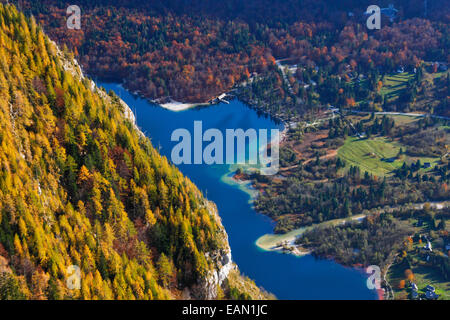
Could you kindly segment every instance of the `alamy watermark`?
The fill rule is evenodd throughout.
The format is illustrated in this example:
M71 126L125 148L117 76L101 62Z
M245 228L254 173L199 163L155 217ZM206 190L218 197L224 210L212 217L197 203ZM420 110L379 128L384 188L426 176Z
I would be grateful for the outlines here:
M67 288L71 290L80 290L81 288L81 271L78 265L71 265L67 268L66 272L69 276L67 277L66 284Z
M366 273L370 275L367 280L367 285L368 289L372 290L381 288L381 271L379 266L375 265L371 265L366 268Z
M368 16L366 24L368 29L371 30L380 30L381 28L381 18L382 14L388 18L392 23L397 17L397 15L399 11L395 8L393 4L391 4L386 8L381 8L377 5L370 5L364 14Z
M366 14L369 15L369 16L366 23L368 29L371 30L377 29L377 30L381 29L381 10L379 6L375 5L371 5L366 9Z
M68 15L70 15L67 20L67 28L71 30L75 30L73 29L80 30L81 28L81 10L79 6L75 5L72 5L67 8L66 13Z
M255 165L259 168L261 175L275 175L279 169L279 151L280 133L278 129L270 129L270 141L267 129L248 129L245 131L242 129L226 129L225 134L219 129L211 128L203 132L203 125L202 121L194 121L193 138L190 131L184 128L177 129L171 133L171 141L178 142L173 148L171 154L171 159L173 163L177 165L182 164L243 164ZM203 146L206 141L207 145Z

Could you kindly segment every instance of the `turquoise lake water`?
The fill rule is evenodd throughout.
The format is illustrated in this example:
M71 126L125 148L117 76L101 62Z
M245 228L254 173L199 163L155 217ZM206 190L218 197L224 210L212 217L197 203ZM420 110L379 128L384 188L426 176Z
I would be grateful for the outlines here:
M247 188L231 179L231 171L228 165L182 165L178 166L182 172L190 178L208 198L216 203L224 226L228 234L233 258L242 272L268 291L276 295L278 299L377 299L377 292L366 287L367 276L363 271L344 267L330 260L317 259L310 255L299 257L293 255L262 251L254 243L260 236L273 231L273 224L270 219L258 213L252 208L250 192ZM234 99L230 104L220 104L177 112L169 111L133 95L117 84L96 82L107 90L112 90L130 106L137 116L137 124L161 153L170 159L172 149L178 142L171 142L171 134L175 129L182 128L192 131L195 121L203 121L203 132L209 128L217 128L223 132L227 129L282 129L282 125L248 107L239 101Z

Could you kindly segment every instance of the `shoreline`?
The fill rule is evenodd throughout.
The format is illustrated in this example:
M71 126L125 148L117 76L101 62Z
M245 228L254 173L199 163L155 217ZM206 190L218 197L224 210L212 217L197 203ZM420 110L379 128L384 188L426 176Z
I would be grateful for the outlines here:
M291 231L285 234L265 234L259 237L254 241L254 245L259 249L263 251L290 254L299 257L312 254L313 250L302 250L297 246L294 243L297 237L307 230L310 227L303 227ZM260 191L254 188L251 180L236 177L235 171L231 170L229 174L225 174L222 178L223 182L232 184L250 196L250 203L254 201L255 197L257 197ZM268 218L273 221L270 217L263 215ZM258 214L262 214L256 211Z
M299 250L294 241L306 231L319 227L323 226L332 225L338 225L353 221L359 221L367 216L363 214L359 214L354 216L349 217L330 220L317 224L302 227L295 229L283 234L266 234L258 238L255 243L260 249L267 251L281 251L285 253L290 253L296 255L299 255L294 252L296 248L297 251L304 252ZM315 250L307 250L309 255Z
M297 229L293 230L285 234L266 234L260 237L255 241L255 245L260 249L264 251L271 252L276 252L295 255L299 257L312 254L312 250L303 250L297 246L294 243L298 236L299 236L309 229L307 227Z
M221 94L218 98L213 98L207 102L199 102L187 103L174 100L170 98L160 98L151 100L151 102L158 105L163 108L174 112L178 112L187 110L198 107L210 106L216 104L224 102L229 103L221 97L224 96L229 95L229 92Z
M186 103L180 102L173 100L169 102L161 104L156 101L151 101L154 103L165 109L175 112L185 111L186 110L197 107L202 106L211 105L208 103Z
M254 190L248 181L241 181L234 179L233 180L233 176L234 170L231 169L230 171L226 170L222 176L221 179L225 180L228 184L231 184L240 189L243 191L247 192L249 195L249 203L253 197L259 193L258 190ZM249 242L249 247L253 247L255 241L259 234L255 234L255 237L250 237ZM261 255L262 253L264 256L264 253L260 251L257 247L256 250L252 249L252 253L254 251L259 251ZM274 256L267 258L270 259L280 259L275 256ZM260 215L265 217L265 218L269 219L270 218L261 214ZM182 114L179 114L179 117L183 118ZM251 190L254 192L249 192L249 190ZM264 233L264 231L260 234L260 235ZM267 231L271 231L267 229ZM300 264L300 260L298 260L299 262ZM307 253L302 253L305 254Z
M133 92L126 88L126 82L121 82L117 84L122 88L128 91L134 95L146 100L158 106L173 112L178 112L188 110L197 107L213 105L208 102L202 102L186 103L178 101L172 99L162 98L151 99L147 97L138 90L134 91ZM115 82L103 81L106 83L117 83ZM164 100L168 102L163 103L159 100Z

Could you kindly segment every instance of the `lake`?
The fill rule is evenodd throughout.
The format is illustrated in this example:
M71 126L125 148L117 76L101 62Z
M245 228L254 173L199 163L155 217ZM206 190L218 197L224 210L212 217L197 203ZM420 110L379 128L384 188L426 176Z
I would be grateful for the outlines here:
M256 284L276 295L278 299L377 299L376 290L369 290L366 285L367 275L361 270L344 267L330 260L317 259L310 255L299 257L288 254L263 251L256 246L255 242L260 236L272 232L273 224L269 218L254 211L251 202L251 190L246 186L231 179L231 168L227 165L182 165L178 168L193 181L208 199L216 203L224 226L228 234L233 258L243 274L254 280ZM133 95L117 84L98 82L96 83L108 90L112 90L126 102L135 113L138 126L151 140L155 148L159 149L161 154L170 158L172 149L178 142L171 142L171 134L175 129L184 128L192 131L194 121L203 121L203 132L209 128L217 128L223 132L227 129L282 129L282 124L278 124L270 118L260 114L236 99L227 104L221 104L175 112L165 109Z

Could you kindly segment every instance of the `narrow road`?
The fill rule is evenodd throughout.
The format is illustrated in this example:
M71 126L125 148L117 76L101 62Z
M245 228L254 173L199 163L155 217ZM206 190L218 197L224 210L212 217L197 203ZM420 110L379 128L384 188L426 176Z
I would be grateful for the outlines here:
M450 120L450 118L448 117L435 115L429 114L412 113L392 112L374 112L375 115L400 115L404 116L421 117L429 117L446 120ZM353 113L364 114L370 114L372 113L367 111L353 110L348 110Z

